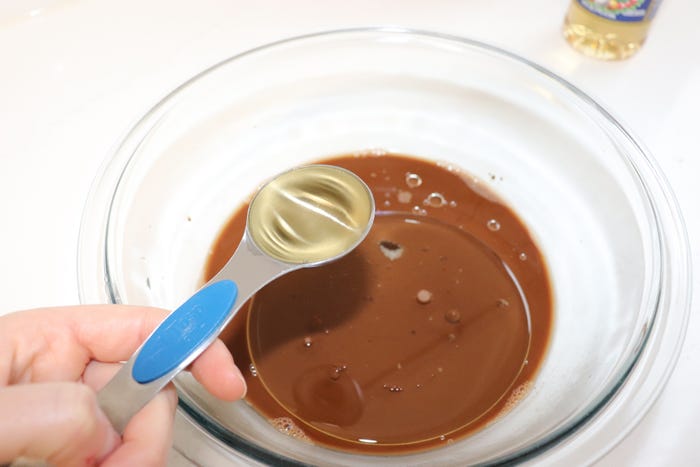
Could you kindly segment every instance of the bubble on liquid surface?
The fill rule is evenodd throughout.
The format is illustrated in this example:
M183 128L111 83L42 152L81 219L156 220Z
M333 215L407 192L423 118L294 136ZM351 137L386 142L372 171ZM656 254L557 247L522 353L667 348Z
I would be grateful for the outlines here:
M339 366L334 366L331 370L330 375L330 379L334 381L337 381L340 377L342 372L343 372L347 369L347 365L337 365Z
M281 417L269 420L273 427L282 433L287 435L293 438L310 443L311 439L306 435L304 431L297 426L291 418L287 417Z
M426 289L422 289L420 290L419 290L416 296L416 300L421 304L429 304L432 299L433 293Z
M528 258L526 253L522 252L521 252L518 257L520 261L526 261Z
M422 185L423 181L421 177L417 174L409 172L405 174L405 180L408 187L412 188L416 188Z
M412 198L412 193L408 191L400 190L399 191L397 195L397 199L399 203L406 204L410 203Z
M427 198L423 202L424 205L437 208L443 206L447 204L447 202L445 198L442 194L437 192L432 192L434 193L429 194Z
M403 391L403 387L397 385L389 384L385 384L384 383L383 388L393 393L398 393Z
M313 342L312 338L308 336L304 338L304 340L303 344L305 348L309 348L312 346Z
M533 387L533 381L527 381L514 388L509 395L505 403L503 408L499 414L499 417L506 414L510 411L522 401L531 391Z
M251 376L256 377L258 376L258 373L256 368L254 364L252 362L249 366L249 370L251 374Z
M423 216L427 215L427 211L419 206L414 206L412 209L412 213L418 215Z
M459 323L461 319L461 315L459 311L456 309L449 309L445 314L445 319L448 323L455 324Z
M491 219L487 221L487 228L492 231L496 231L500 230L501 226L499 222L495 219Z

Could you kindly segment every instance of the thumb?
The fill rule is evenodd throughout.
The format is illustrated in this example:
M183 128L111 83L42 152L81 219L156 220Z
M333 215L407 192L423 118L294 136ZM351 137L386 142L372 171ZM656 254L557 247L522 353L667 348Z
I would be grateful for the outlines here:
M0 457L0 465L20 457L45 460L52 464L61 466L90 465L99 462L120 444L121 440L97 404L96 395L88 386L78 383L40 383L8 386L0 389Z

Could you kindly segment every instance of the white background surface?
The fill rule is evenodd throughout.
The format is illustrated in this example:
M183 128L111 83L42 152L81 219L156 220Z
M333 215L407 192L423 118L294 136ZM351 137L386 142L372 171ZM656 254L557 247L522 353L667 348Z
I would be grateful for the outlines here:
M678 197L688 227L696 276L694 290L700 290L700 212L697 201L700 197L700 138L698 130L700 97L700 1L668 0L663 4L652 27L648 43L636 57L621 63L596 62L571 50L559 33L568 0L394 0L255 1L219 0L180 1L172 0L0 0L0 314L24 308L77 303L76 255L80 215L92 181L102 163L132 124L165 94L198 71L250 47L294 35L335 28L387 24L453 33L489 42L522 55L558 73L594 97L620 119L649 148L665 172ZM700 325L693 315L678 366L661 398L631 435L600 462L602 466L700 465L697 422L700 409ZM697 298L692 313L700 313Z

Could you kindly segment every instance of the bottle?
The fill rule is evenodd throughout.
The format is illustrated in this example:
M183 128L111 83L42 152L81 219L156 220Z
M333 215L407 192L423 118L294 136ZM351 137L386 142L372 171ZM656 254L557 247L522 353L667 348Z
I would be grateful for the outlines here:
M570 6L564 22L564 37L575 49L589 56L606 60L616 60L625 59L635 54L645 41L652 20L658 7L662 0L571 0Z

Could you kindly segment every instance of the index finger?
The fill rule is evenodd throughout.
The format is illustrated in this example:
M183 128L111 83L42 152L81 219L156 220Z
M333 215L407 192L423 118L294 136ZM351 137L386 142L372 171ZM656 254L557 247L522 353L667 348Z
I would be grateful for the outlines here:
M121 305L83 305L77 306L39 309L9 314L0 318L0 352L8 355L9 367L0 364L0 384L43 381L78 380L90 361L117 362L127 360L169 313L165 310L149 307ZM226 347L220 341L216 341L192 365L193 375L217 396L227 399L239 399L245 390L243 379Z
M74 381L78 379L88 362L94 359L109 362L118 362L128 358L157 324L167 315L167 311L154 308L134 307L119 305L85 306L44 308L11 313L0 317L0 385L46 381Z
M166 310L150 307L123 305L87 305L87 306L63 308L58 310L64 315L58 319L64 319L70 327L77 342L90 352L92 358L104 362L115 362L127 360L151 333L169 314Z
M98 312L92 311L96 315L107 315L104 319L76 319L76 337L83 346L91 350L93 358L104 362L125 360L129 358L133 353L167 315L166 311L155 308L118 305L101 305ZM193 376L215 396L225 400L237 400L245 394L246 388L245 380L225 345L218 338L194 361L191 368Z

